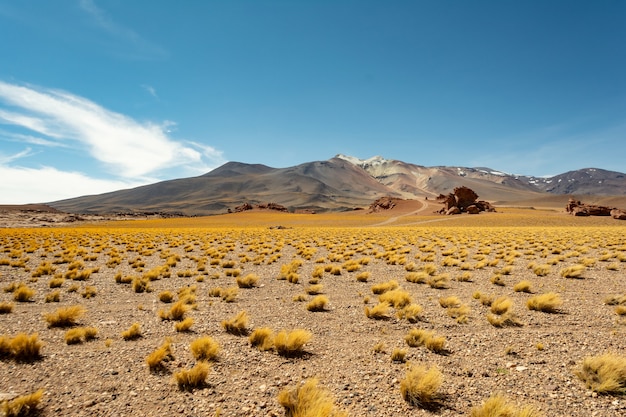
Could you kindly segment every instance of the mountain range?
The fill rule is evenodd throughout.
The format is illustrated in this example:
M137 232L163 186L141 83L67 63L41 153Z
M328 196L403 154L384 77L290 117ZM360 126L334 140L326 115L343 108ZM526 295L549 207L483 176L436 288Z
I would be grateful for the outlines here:
M96 195L84 196L47 203L56 209L71 213L174 212L189 215L208 215L225 213L244 203L254 204L271 202L287 207L290 211L305 210L310 211L349 210L368 207L375 199L386 196L408 199L433 198L453 191L455 187L466 186L474 190L480 198L497 204L530 205L536 203L563 207L569 196L592 199L610 205L626 201L626 174L594 168L576 170L550 177L536 177L510 174L488 168L478 168L438 166L428 167L377 156L365 160L340 154L326 161L316 161L285 168L273 168L265 165L229 162L201 176L163 181L153 184Z

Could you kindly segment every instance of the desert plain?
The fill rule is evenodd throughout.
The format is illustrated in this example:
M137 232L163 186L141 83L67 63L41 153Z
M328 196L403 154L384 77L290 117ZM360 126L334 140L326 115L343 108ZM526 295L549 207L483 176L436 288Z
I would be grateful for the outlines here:
M491 396L500 393L516 408L532 407L540 416L625 416L626 398L621 394L596 392L576 375L584 359L608 353L626 358L626 314L619 303L626 298L626 223L606 217L572 217L561 208L498 208L496 213L450 216L435 215L427 202L413 202L382 213L355 212L302 214L256 211L198 218L122 220L98 219L40 227L8 227L0 229L0 302L6 311L0 315L0 336L9 341L23 333L42 342L38 354L24 359L0 354L0 401L43 390L36 412L43 416L283 416L287 413L277 398L282 391L294 389L313 377L332 399L337 411L352 416L467 416ZM431 403L418 405L403 398L400 387L410 369L416 366L438 369L442 378ZM311 337L291 355L251 344L250 336L264 327L274 332L304 330ZM191 343L208 335L218 348L210 358L208 375L194 387L180 386L176 375L198 364ZM74 323L56 327L49 318L61 309L75 306L82 308ZM555 294L559 301L548 311L530 310L528 301L543 294ZM436 348L407 341L407 334L422 330L440 340ZM162 362L150 367L146 358L168 342L170 349ZM68 331L93 328L96 334L86 340L71 340ZM239 331L229 332L223 324L240 315ZM491 308L496 300L507 305L506 312ZM121 336L137 323L135 338ZM182 307L182 316L172 317L172 306Z

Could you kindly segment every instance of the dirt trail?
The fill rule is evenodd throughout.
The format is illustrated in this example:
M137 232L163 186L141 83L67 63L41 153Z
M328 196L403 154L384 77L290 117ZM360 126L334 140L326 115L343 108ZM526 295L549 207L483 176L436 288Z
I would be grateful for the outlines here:
M422 199L419 200L421 207L415 210L395 216L387 218L387 219L379 223L374 224L368 227L376 227L385 226L397 222L401 218L414 215L428 211L429 213L434 211L438 206L433 205L430 200ZM455 218L452 216L448 216L439 218L437 218L430 220L425 220L402 224L405 225L410 225L428 223L434 222L447 221Z

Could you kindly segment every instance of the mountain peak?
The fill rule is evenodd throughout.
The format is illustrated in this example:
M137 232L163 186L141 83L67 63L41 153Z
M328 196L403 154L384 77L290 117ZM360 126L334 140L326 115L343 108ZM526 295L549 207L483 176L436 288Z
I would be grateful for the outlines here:
M380 165L390 161L378 155L367 159L361 159L347 155L339 154L334 157L337 158L342 159L351 163L358 166L365 166Z

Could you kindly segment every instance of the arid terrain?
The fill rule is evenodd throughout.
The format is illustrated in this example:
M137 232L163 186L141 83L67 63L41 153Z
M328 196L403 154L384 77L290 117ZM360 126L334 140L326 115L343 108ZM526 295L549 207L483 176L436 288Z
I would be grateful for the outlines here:
M0 304L13 307L0 316L0 334L11 339L20 333L35 334L43 344L38 357L21 360L6 355L0 358L0 400L44 390L38 409L41 416L166 416L285 416L276 396L314 376L332 394L337 408L352 416L463 416L495 393L503 393L516 407L531 406L547 416L616 416L626 414L626 397L594 392L574 374L585 357L609 353L626 358L626 320L617 300L626 295L626 223L606 217L572 217L555 207L547 209L498 208L496 213L450 216L433 215L435 204L424 201L403 204L386 212L368 213L363 210L315 215L254 211L209 217L137 220L96 218L72 222L58 213L59 221L42 224L21 216L12 224L6 216L0 234ZM412 365L437 366L444 378L433 405L425 408L407 403L399 392L401 382ZM220 345L205 382L191 390L180 390L174 375L197 364L189 344L207 335ZM294 355L284 355L271 348L264 351L250 345L249 334L264 327L274 331L302 329L311 333L311 339ZM68 327L50 327L46 316L69 306L83 306L84 314ZM445 339L441 347L409 346L405 339L412 329L427 330ZM562 302L551 312L531 310L526 305L534 296L556 293ZM145 358L170 339L172 358L151 370ZM91 327L98 329L94 339L68 345L68 330ZM193 318L190 328L176 331L177 320L167 317L178 301L188 309L181 318ZM244 310L249 318L240 335L227 332L222 324ZM500 297L511 302L503 314L488 306ZM121 334L138 322L140 337L125 340ZM317 296L326 297L318 311L308 305ZM383 283L392 295L375 294ZM379 305L379 297L392 303L387 310ZM170 303L161 301L168 290L174 296ZM254 283L248 288L241 284L247 276Z

